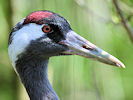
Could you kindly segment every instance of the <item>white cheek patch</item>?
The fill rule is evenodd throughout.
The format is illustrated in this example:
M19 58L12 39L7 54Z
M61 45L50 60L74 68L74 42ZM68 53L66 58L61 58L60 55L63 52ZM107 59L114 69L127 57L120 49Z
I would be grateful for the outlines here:
M43 25L38 25L34 23L33 23L26 25L17 31L12 33L13 39L12 37L12 41L8 48L8 51L11 62L16 72L15 65L16 65L15 61L16 62L18 58L17 57L18 55L25 51L25 48L29 45L32 40L35 40L41 37L46 33L42 32L42 29Z

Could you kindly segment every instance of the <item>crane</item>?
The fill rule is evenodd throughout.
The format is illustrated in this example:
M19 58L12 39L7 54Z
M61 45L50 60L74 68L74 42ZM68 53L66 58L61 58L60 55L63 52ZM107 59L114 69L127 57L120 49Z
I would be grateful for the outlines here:
M92 59L108 64L120 67L125 68L124 64L116 58L96 46L79 35L71 29L70 25L66 19L55 13L50 11L42 10L44 11L36 11L30 14L25 18L20 21L12 30L9 36L8 49L9 56L13 67L17 74L20 78L30 98L30 100L59 100L59 98L52 87L48 79L47 73L47 69L49 58L53 56L68 55L77 55Z

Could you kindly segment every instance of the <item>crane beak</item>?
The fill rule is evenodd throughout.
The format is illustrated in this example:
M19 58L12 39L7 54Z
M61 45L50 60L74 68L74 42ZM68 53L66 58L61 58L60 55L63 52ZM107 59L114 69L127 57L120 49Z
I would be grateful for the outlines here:
M82 56L84 57L93 59L107 64L117 66L123 68L125 68L125 65L120 61L116 58L103 50L99 48L82 37L78 35L78 34L73 31L71 31L67 33L66 38L65 40L60 41L60 44L67 46L69 49L66 51L62 53L69 54Z

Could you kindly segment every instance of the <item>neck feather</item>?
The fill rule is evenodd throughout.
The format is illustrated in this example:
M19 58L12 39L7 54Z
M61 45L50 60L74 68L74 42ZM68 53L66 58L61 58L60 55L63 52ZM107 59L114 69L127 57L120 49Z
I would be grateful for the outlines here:
M58 96L57 96L52 87L48 79L47 75L47 71L48 59L42 60L41 60L37 58L32 59L34 58L31 59L33 60L27 60L21 59L17 61L16 67L17 71L19 74L21 80L25 87L28 94L30 98L30 100L59 100Z

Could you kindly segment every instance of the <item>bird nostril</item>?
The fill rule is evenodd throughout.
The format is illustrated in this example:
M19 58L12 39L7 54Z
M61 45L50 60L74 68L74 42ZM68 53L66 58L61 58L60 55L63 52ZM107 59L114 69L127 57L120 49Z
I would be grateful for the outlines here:
M92 51L94 51L98 52L98 50L94 48L87 46L83 45L82 47L85 49Z
M85 49L89 50L93 50L94 49L87 46L83 45L82 47Z

